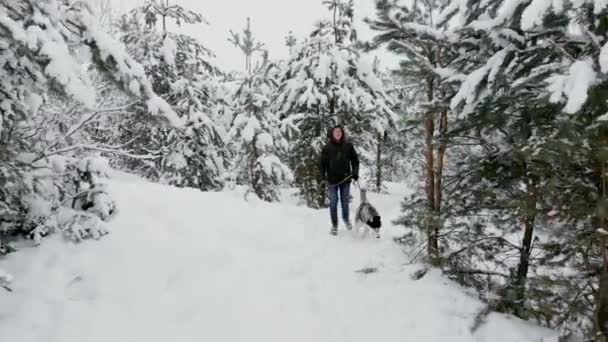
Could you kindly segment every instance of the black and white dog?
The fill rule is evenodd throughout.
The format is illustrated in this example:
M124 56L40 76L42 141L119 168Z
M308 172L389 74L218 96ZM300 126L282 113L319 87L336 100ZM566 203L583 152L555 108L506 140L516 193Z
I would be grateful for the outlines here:
M369 230L374 230L377 238L380 238L381 218L377 210L367 199L367 190L360 187L360 204L356 211L355 228L358 232L362 227L366 230L364 234L366 236Z

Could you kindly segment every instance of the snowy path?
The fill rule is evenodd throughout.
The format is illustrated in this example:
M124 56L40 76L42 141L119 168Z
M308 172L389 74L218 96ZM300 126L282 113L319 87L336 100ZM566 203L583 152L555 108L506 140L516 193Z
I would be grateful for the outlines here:
M0 262L0 266L15 274L14 293L0 291L0 341L35 342L148 342L225 341L354 342L358 341L465 342L511 342L540 341L544 331L524 323L496 315L474 336L468 329L480 304L433 272L418 282L409 278L414 266L403 266L404 256L387 235L381 239L356 240L344 233L337 237L328 236L327 213L286 204L278 205L244 201L235 192L207 194L192 190L178 190L131 179L123 179L113 182L113 191L122 213L111 223L112 233L100 241L87 242L79 246L67 245L57 237L49 239L39 248L15 254ZM401 195L381 196L371 194L372 199L389 219L396 215ZM378 273L366 275L354 271L368 266L379 267Z

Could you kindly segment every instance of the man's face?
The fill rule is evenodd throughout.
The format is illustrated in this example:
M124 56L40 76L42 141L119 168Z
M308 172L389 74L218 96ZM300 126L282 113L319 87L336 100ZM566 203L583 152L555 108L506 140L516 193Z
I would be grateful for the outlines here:
M343 134L341 129L340 128L336 128L334 129L333 130L333 137L335 141L340 141L342 138Z

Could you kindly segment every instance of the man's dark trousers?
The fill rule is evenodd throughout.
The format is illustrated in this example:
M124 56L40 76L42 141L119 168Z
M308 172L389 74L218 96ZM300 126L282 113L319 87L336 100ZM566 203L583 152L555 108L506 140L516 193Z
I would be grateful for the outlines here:
M347 225L349 221L349 208L350 186L350 182L344 182L336 185L329 185L330 214L331 218L332 226L337 228L338 224L338 215L337 211L338 205L338 200L340 200L342 209L342 218Z

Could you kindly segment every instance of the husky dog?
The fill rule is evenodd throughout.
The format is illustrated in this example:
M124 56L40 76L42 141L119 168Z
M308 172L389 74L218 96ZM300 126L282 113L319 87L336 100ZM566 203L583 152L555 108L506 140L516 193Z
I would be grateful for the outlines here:
M356 229L359 230L361 227L365 227L365 236L370 228L376 233L376 237L379 238L380 236L381 218L376 208L368 202L366 192L367 194L367 189L360 188L360 204L356 211L355 224Z

